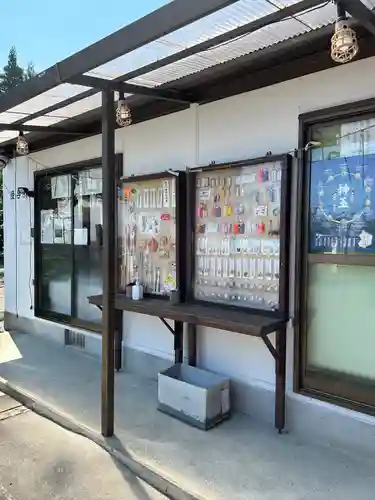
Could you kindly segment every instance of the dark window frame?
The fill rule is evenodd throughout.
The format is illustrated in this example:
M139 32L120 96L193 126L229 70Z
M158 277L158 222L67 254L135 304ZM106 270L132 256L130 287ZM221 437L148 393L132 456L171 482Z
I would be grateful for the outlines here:
M294 327L294 391L327 402L350 409L375 416L375 383L366 383L359 378L327 370L313 369L307 367L307 302L308 280L308 265L312 263L332 263L350 265L375 266L375 255L329 255L311 254L308 250L309 227L310 177L311 165L309 152L304 150L305 145L311 140L310 134L313 125L319 125L350 122L375 117L375 99L365 100L306 113L299 116L299 132L297 182L297 208L295 232L296 236L296 250L295 271L296 287L294 301L295 310Z
M41 170L34 172L34 190L35 194L34 203L34 315L39 318L48 320L73 327L80 328L92 331L96 333L101 333L101 324L88 321L73 317L73 312L69 315L51 311L45 311L41 306L41 280L39 279L41 267L39 248L41 244L40 239L40 200L38 187L41 180L47 175L56 176L73 173L95 168L102 168L102 158L98 157L87 160L81 161ZM116 154L116 186L122 176L123 164L123 154ZM76 298L74 295L75 281L73 251L75 251L71 243L72 251L71 301L72 305ZM74 200L72 192L72 205ZM117 218L116 220L116 232L117 230Z

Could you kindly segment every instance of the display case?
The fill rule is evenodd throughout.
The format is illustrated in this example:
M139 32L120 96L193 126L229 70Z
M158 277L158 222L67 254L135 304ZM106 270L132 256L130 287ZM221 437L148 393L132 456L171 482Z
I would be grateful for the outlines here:
M118 283L121 292L125 292L126 286L138 280L143 285L144 295L163 298L167 298L172 291L177 291L182 300L185 293L185 280L180 278L185 275L185 271L182 267L186 261L185 248L180 236L181 228L185 226L186 214L186 172L170 172L138 177L131 177L122 179L119 191L119 239L118 243L120 275Z
M194 169L189 171L188 178L190 210L189 231L192 236L191 246L193 255L188 278L189 283L188 299L235 307L250 308L265 311L274 311L287 312L289 291L287 285L289 228L289 193L291 156L267 156L267 157Z

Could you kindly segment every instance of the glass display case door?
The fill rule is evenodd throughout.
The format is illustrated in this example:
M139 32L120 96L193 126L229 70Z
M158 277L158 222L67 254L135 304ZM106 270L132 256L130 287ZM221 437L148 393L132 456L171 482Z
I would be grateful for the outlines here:
M192 283L192 299L206 302L267 311L280 311L280 288L284 286L280 277L281 272L286 272L287 256L285 250L285 231L286 221L289 217L285 193L288 174L289 159L285 157L271 157L234 163L229 166L215 166L204 168L190 174L191 178L194 211L193 230L194 261ZM281 309L286 310L286 304L282 300Z
M185 174L181 173L177 175L160 174L127 179L123 181L120 190L119 213L120 287L121 291L125 291L127 285L139 280L142 285L146 295L158 297L166 297L173 290L179 289L182 285L179 281L179 268L180 260L178 234L180 229L178 225L179 213L179 194L184 188L181 179Z

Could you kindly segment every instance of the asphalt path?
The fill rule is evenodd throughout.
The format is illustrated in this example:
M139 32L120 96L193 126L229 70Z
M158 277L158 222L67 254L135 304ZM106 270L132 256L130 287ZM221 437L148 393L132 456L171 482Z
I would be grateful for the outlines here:
M101 448L86 438L73 434L27 409L11 398L0 392L0 500L161 500L165 500L166 497L141 480L115 460Z

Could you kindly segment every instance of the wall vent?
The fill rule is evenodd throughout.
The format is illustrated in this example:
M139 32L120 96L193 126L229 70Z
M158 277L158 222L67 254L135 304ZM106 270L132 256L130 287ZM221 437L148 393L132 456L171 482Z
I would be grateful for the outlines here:
M75 346L80 348L85 349L85 335L68 329L64 329L65 339L65 345Z

